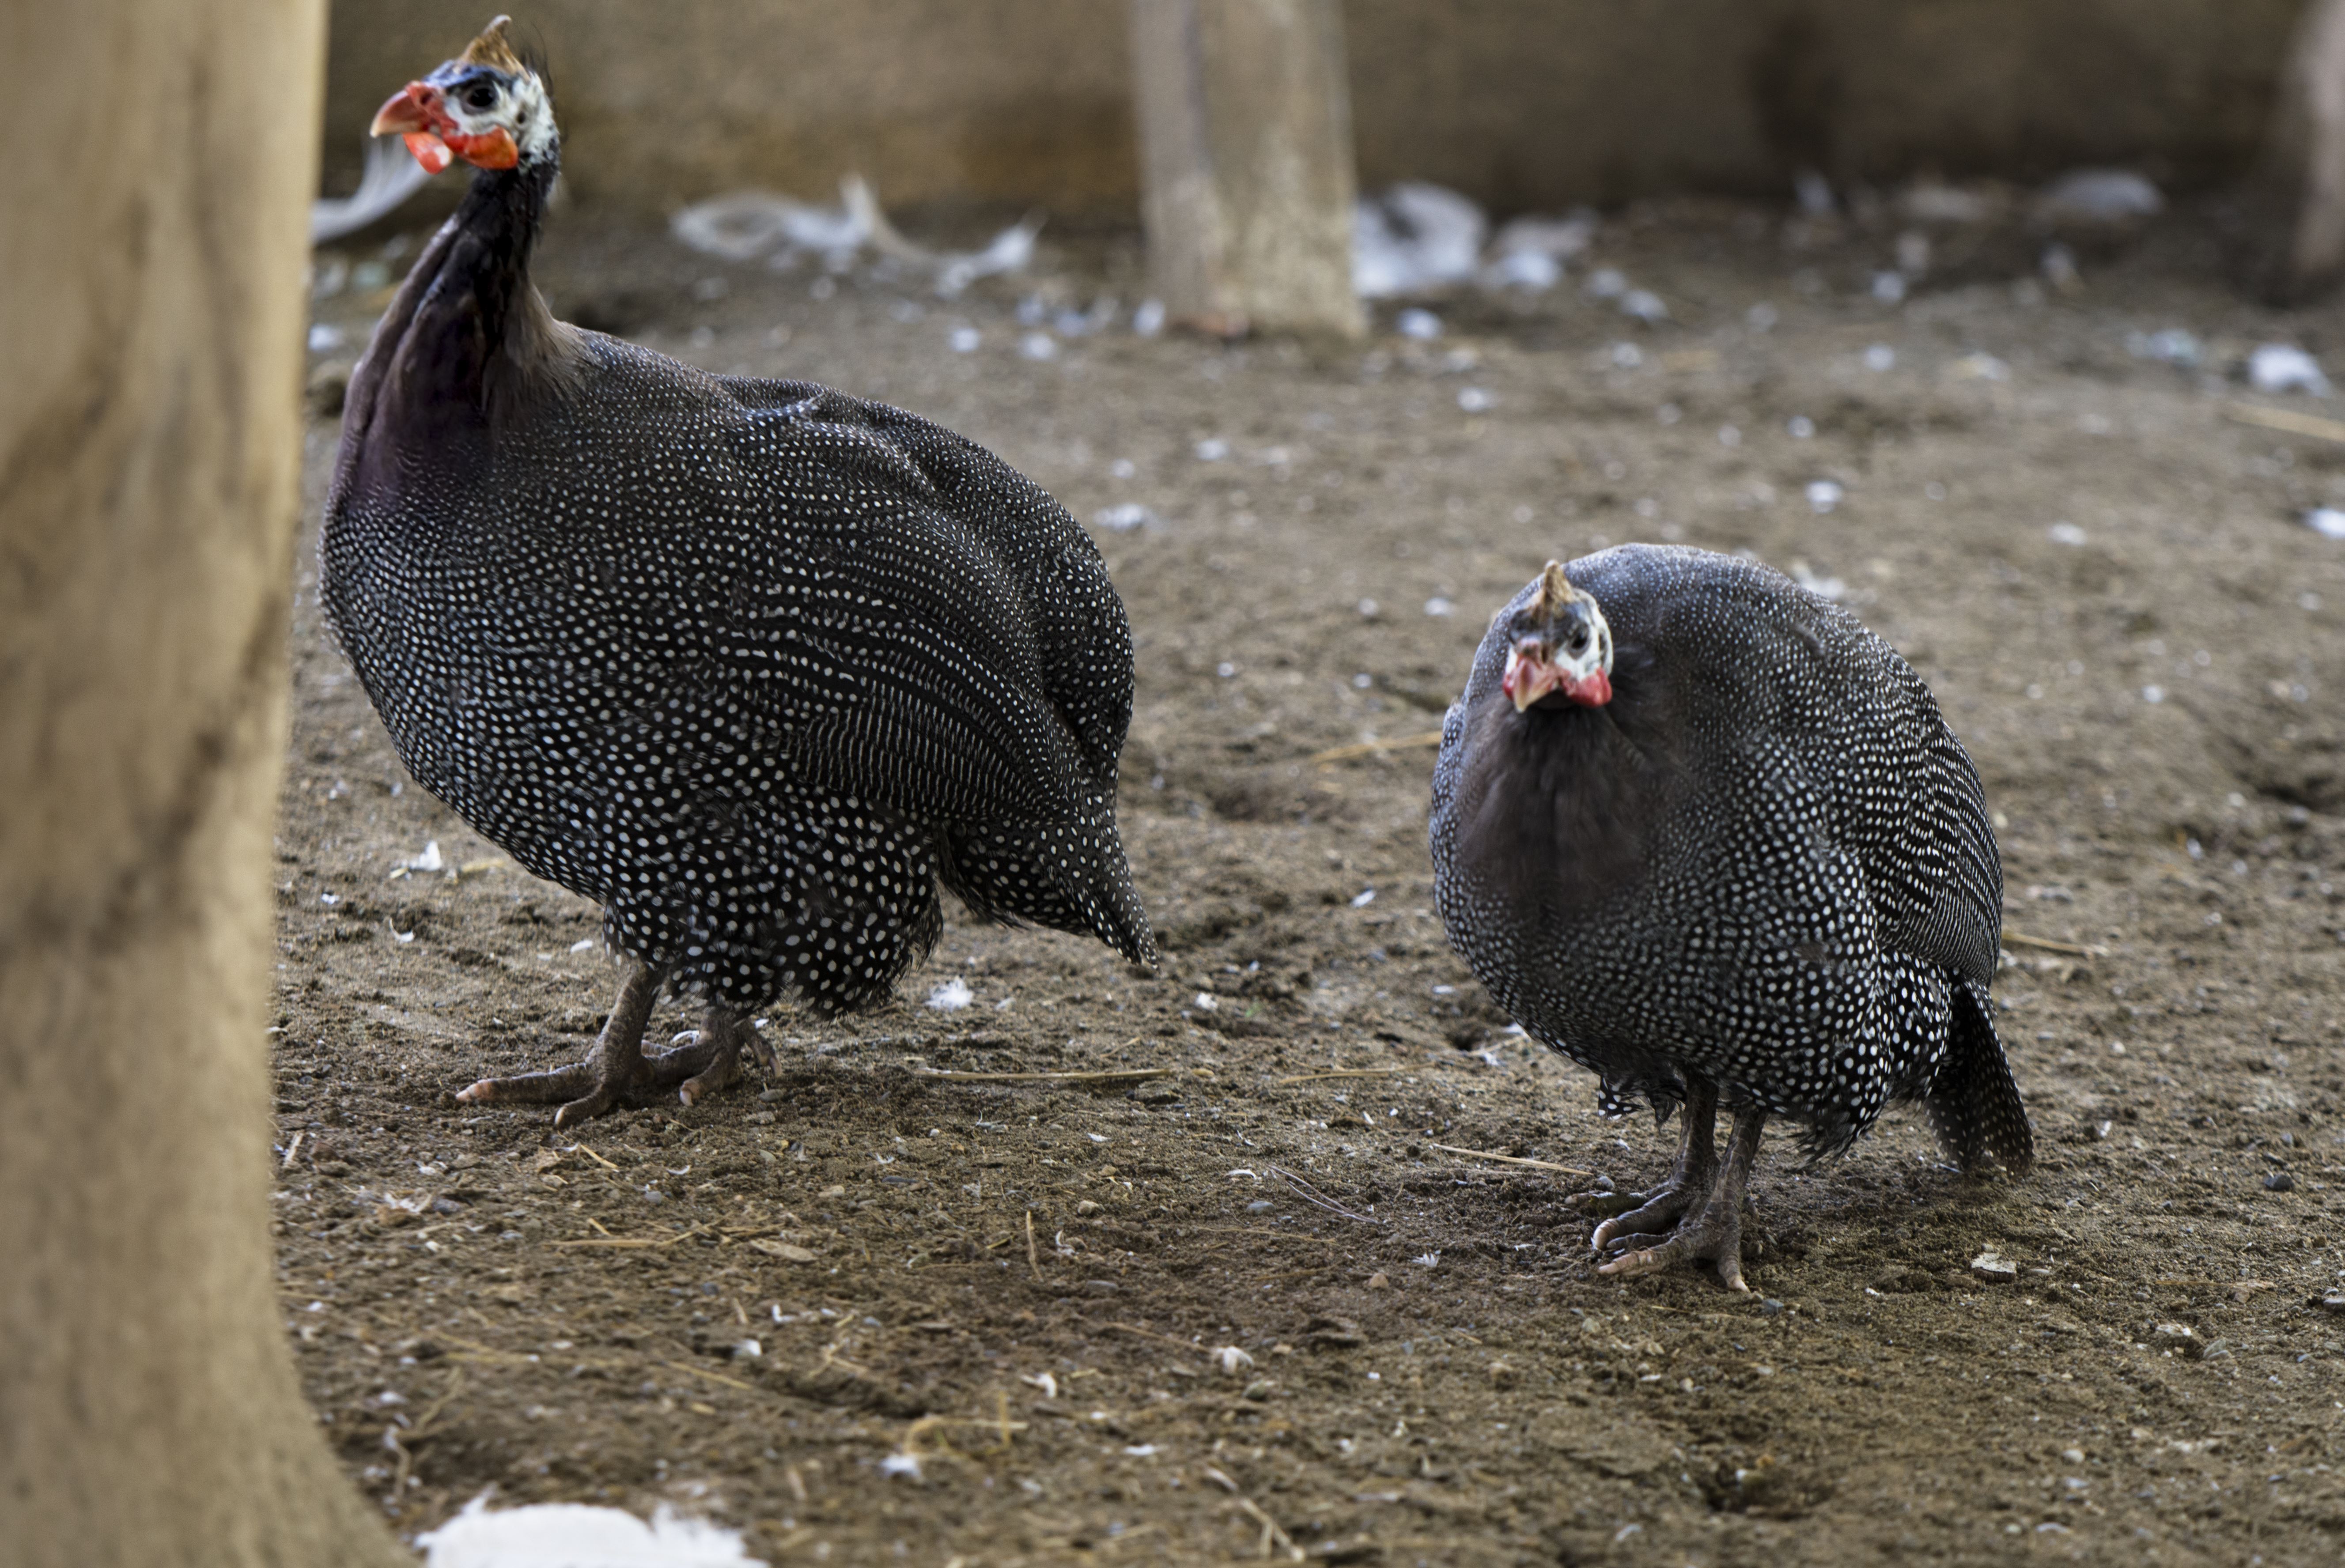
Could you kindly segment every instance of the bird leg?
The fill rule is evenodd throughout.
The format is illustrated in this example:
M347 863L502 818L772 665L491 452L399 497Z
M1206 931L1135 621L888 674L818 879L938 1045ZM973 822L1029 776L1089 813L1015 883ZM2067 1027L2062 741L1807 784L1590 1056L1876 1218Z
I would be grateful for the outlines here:
M1731 1290L1747 1291L1741 1267L1741 1215L1750 1175L1761 1138L1766 1113L1757 1108L1737 1110L1723 1166L1699 1210L1684 1219L1668 1235L1616 1235L1608 1239L1612 1258L1599 1267L1599 1273L1632 1276L1654 1272L1680 1260L1710 1260L1721 1282Z
M1577 1194L1567 1201L1581 1212L1611 1216L1598 1226L1590 1245L1601 1252L1615 1236L1657 1231L1706 1198L1715 1181L1717 1166L1713 1138L1717 1092L1711 1079L1689 1072L1679 1151L1670 1175L1661 1185L1636 1194L1597 1191Z
M770 1066L773 1056L746 1020L721 1008L710 1007L705 1029L685 1037L694 1042L647 1058L642 1051L642 1037L665 976L665 970L631 959L606 1023L586 1061L553 1070L478 1081L455 1096L461 1103L563 1103L554 1118L557 1128L575 1125L627 1103L640 1103L658 1089L676 1086L685 1104L732 1078L736 1069L738 1051L745 1035L762 1062Z

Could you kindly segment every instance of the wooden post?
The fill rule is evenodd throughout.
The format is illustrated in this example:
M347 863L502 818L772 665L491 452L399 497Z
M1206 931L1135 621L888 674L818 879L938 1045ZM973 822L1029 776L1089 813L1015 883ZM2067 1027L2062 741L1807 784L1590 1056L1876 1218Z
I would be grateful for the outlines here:
M298 481L307 207L313 191L323 59L324 0L87 0L0 7L0 98L17 118L0 172L0 1559L15 1567L340 1564L378 1568L410 1561L337 1467L300 1396L277 1300L269 1238L270 1099L264 1027L272 943L271 835L286 738L286 641Z
M2315 0L2299 22L2283 70L2263 158L2250 190L2249 280L2258 293L2279 305L2301 301L2332 288L2345 272L2345 0Z
M1142 171L1143 213L1153 283L1171 318L1226 337L1258 329L1358 336L1365 321L1351 279L1352 207L1356 195L1340 0L1132 0L1132 37Z

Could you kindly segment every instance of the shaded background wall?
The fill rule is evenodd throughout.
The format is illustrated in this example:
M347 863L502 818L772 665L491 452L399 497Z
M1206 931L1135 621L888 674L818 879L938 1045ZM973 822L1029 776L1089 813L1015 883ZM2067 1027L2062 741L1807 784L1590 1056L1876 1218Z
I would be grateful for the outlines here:
M2032 179L2079 164L2123 162L2181 188L2238 176L2254 156L2299 0L1347 0L1353 105L1362 187L1419 177L1457 187L1504 213L1681 191L1778 195L1799 166L1883 182L1923 171ZM745 185L827 199L843 172L861 170L891 205L969 200L1043 205L1061 214L1137 218L1137 167L1122 0L667 0L657 7L598 0L540 0L515 6L516 37L535 41L552 66L572 195L584 206L645 217ZM355 185L366 120L387 94L459 48L489 17L497 0L337 0L332 7L324 156L328 191Z

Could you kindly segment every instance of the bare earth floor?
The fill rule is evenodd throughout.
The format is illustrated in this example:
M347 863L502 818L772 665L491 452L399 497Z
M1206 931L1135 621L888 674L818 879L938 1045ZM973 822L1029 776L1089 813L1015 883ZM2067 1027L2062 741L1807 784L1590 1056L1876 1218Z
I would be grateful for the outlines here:
M1650 329L1580 293L1441 302L1446 336L1338 347L1054 334L1039 359L1016 307L1135 297L1130 239L1074 236L1033 280L940 304L915 280L723 266L648 237L555 227L542 268L555 309L716 368L805 377L910 407L1003 453L1094 527L1136 628L1139 695L1121 798L1136 876L1169 952L1155 978L1074 937L952 923L892 1008L834 1024L774 1011L779 1077L554 1136L545 1112L456 1107L451 1088L583 1054L614 985L593 906L521 873L410 782L317 614L313 558L299 563L296 723L280 834L276 1206L284 1317L312 1401L354 1479L411 1534L476 1496L676 1505L734 1523L774 1563L1193 1562L1752 1563L1946 1561L2334 1563L2345 1550L2345 1320L2320 1303L2344 1286L2345 550L2299 520L2345 490L2345 446L2243 420L2335 405L2247 390L2236 366L2259 340L2345 347L2335 310L2275 318L2233 297L2186 219L2048 297L1985 251L1886 305L1866 290L1891 234L1784 229L1758 210L1685 206L1608 224L1598 254L1670 307ZM1761 1155L1750 1298L1688 1271L1626 1284L1597 1278L1564 1197L1594 1170L1640 1186L1666 1168L1675 1130L1598 1119L1589 1077L1512 1036L1442 939L1423 839L1433 731L1491 611L1549 557L1638 538L1744 551L1840 590L1929 680L1981 768L2001 834L2008 891L2001 1021L2045 1157L2024 1181L1961 1179L1902 1112L1842 1160L1804 1170L1782 1141ZM2131 354L2128 333L2194 332L2197 370ZM383 296L344 292L319 308L357 343ZM309 435L312 526L336 435L323 417ZM923 1005L951 976L972 998L955 1012ZM443 869L401 871L436 841Z

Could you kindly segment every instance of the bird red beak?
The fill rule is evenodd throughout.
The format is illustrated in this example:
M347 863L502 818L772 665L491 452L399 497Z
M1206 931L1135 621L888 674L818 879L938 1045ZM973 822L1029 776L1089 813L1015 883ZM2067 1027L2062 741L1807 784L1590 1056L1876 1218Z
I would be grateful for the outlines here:
M456 120L446 112L442 90L422 81L411 82L384 103L371 124L370 135L401 134L410 151L428 174L441 173L458 157L482 168L508 169L517 166L520 151L508 132L500 126L476 137L461 133Z
M1601 707L1612 699L1608 673L1598 663L1582 674L1553 662L1553 648L1536 636L1521 638L1510 650L1501 688L1520 713L1553 693L1560 693L1570 703Z
M401 134L411 155L427 173L437 174L450 167L455 155L437 132L453 126L452 119L446 115L441 91L421 81L412 81L383 104L371 125L370 136Z

